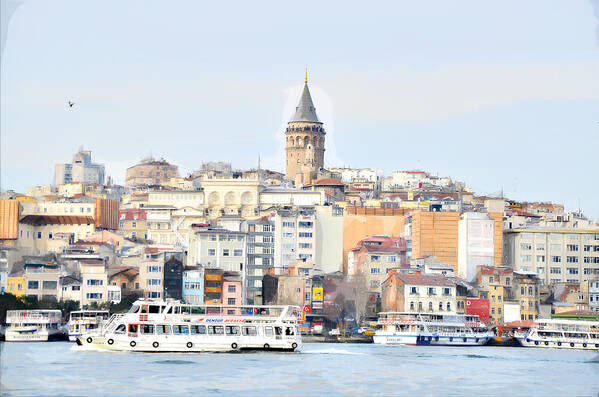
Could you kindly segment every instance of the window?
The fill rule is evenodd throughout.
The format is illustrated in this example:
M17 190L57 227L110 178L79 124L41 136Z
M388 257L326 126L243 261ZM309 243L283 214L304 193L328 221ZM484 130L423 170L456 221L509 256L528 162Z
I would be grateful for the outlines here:
M509 287L510 283L510 277L506 277L506 285L508 285Z
M102 293L87 293L86 296L87 299L92 300L97 300L102 299Z
M236 285L232 284L229 284L228 287L228 292L231 293L235 293L236 291Z
M161 280L159 279L148 279L148 285L151 286L157 286L161 285Z
M388 256L387 258L388 262L396 262L396 256Z
M450 295L450 288L443 288L443 294L446 295Z
M371 261L378 261L380 260L380 256L376 255L371 255Z
M305 300L308 301L310 300L311 296L310 292L306 292L305 295Z
M309 221L301 221L297 223L300 228L312 228L313 226L313 222Z
M257 331L255 326L246 326L242 327L242 335L247 336L255 336L257 335Z
M545 244L543 243L537 243L536 248L537 251L545 251Z
M223 249L222 254L224 256L229 256L229 249Z
M568 252L575 252L579 251L579 246L574 244L568 244L566 247Z
M428 307L430 312L431 311L433 310L433 303L431 302L430 301Z
M157 325L156 328L156 333L159 335L167 335L171 333L171 330L169 325Z
M446 306L446 310L449 311L451 311L451 303L449 302L447 302Z
M210 240L213 241L217 241L217 238L215 234L211 234L210 236Z
M191 325L191 334L193 335L202 334L206 334L206 326L202 325Z
M238 326L227 326L225 327L226 333L226 335L240 335L240 327Z
M141 324L140 327L140 333L143 334L154 334L154 325L148 324Z
M42 238L42 232L37 232L37 238L40 239Z
M235 249L234 252L234 256L242 256L242 250L240 249Z
M537 269L537 273L540 274L544 274L544 267L538 267Z
M136 222L132 222L132 227L135 228L136 226Z
M550 274L561 274L561 268L557 267L551 267L550 270Z
M410 293L413 294L418 294L418 288L416 287L411 287L410 289Z
M376 267L372 267L370 270L370 274L379 274L381 273L380 268Z
M43 289L46 290L52 290L57 289L57 281L43 281Z
M435 295L436 293L435 288L431 287L429 287L428 290L428 294L431 295Z
M545 262L545 255L537 255L536 259L538 263L539 262Z
M532 250L532 244L530 243L521 243L520 246L521 246L521 250Z
M423 304L422 302L418 302L418 310L421 311L423 310Z
M286 238L292 238L294 237L294 233L292 233L286 232L288 233L283 233L283 237Z
M208 334L211 335L222 335L224 334L224 330L223 326L208 326Z
M567 261L565 262L570 263L577 263L579 262L579 258L575 256L567 256Z
M532 260L532 255L521 255L521 262L531 262Z
M173 334L178 335L185 335L189 334L189 327L186 325L173 325Z
M561 261L561 256L552 256L552 262L556 263L560 263Z
M102 286L103 284L103 280L92 279L88 279L86 283L89 286Z
M126 330L126 328L125 324L120 324L115 330L115 334L125 334Z
M299 243L299 248L308 249L312 248L312 244L310 243Z
M311 238L313 237L313 233L311 232L300 232L299 235L300 238Z
M579 269L577 268L567 268L567 274L569 274L574 275L579 274Z
M149 267L148 265L148 272L161 272L161 266L154 266L150 265Z
M291 228L295 227L295 222L283 222L282 225L283 227L287 227Z
M237 237L237 241L242 241L244 240L244 236L242 235L238 235Z
M410 303L410 310L412 310L412 312L415 308L414 302L412 300Z
M38 289L39 287L39 282L37 281L28 281L28 285L27 288L30 289Z
M584 245L584 251L587 252L593 251L593 246L591 245Z
M216 254L216 250L214 249L208 249L208 255L211 256L215 256Z
M228 298L227 303L229 305L235 305L236 303L236 299L234 298Z
M80 290L80 286L77 286L73 285L72 287L72 291L78 291Z

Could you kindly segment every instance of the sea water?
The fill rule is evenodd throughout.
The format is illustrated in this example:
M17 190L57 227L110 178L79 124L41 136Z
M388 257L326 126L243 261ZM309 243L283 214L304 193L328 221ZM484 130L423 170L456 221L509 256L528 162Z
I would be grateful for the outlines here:
M446 395L599 396L599 352L589 351L484 346L480 347L391 346L357 344L304 344L298 353L268 352L220 353L141 353L111 352L88 350L69 342L0 343L0 396L61 395L109 396L202 395Z

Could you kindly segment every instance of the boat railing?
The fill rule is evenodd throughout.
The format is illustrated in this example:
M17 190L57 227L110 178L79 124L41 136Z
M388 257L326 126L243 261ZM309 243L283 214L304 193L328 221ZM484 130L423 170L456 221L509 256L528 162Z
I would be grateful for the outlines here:
M127 316L127 313L121 313L119 314L113 314L103 328L107 331L105 332L111 332L115 330L119 323L119 321Z
M47 322L52 321L61 321L61 312L48 312L26 311L7 311L6 318L6 322L20 322L32 320L45 321Z

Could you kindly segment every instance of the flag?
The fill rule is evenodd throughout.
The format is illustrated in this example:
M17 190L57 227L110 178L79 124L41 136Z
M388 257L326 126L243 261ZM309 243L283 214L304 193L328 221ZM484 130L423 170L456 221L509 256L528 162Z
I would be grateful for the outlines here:
M304 305L303 310L303 311L307 313L311 313L312 311L312 310L308 305Z

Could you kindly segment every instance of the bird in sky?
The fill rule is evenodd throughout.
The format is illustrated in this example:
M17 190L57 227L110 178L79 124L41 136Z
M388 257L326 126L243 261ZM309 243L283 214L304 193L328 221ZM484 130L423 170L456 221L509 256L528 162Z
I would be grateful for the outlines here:
M70 101L68 101L68 105L71 109L73 107L74 103Z

